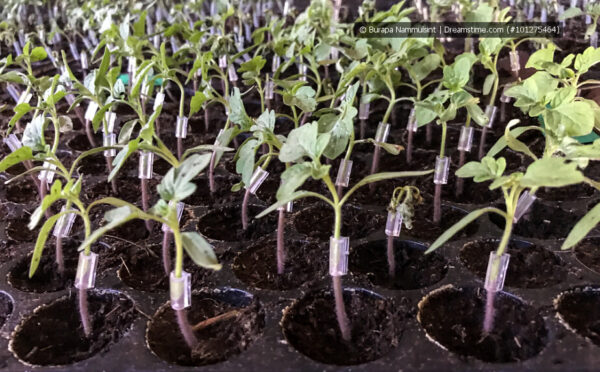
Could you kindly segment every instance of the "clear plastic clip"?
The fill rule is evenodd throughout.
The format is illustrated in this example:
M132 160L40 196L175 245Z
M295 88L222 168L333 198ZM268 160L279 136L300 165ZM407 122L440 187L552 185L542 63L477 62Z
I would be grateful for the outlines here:
M510 61L510 65L511 71L515 72L519 72L521 68L519 55L517 51L515 49L514 51L510 51L509 55Z
M188 118L184 116L185 117L182 117L178 116L176 122L176 127L175 134L176 138L186 138L187 136L188 124Z
M258 167L254 172L251 177L250 182L246 187L249 191L251 194L255 194L258 189L269 175L269 172L265 170L260 167Z
M185 208L185 204L182 202L177 202L176 207L177 220L180 222ZM170 232L171 230L168 226L167 224L162 224L162 226L161 228L163 232Z
M377 127L376 133L375 135L375 139L374 139L376 143L384 143L386 142L389 134L390 128L390 124L380 122ZM377 144L375 145L378 146Z
M403 220L403 216L401 212L397 210L393 211L388 211L388 214L385 229L385 234L388 236L399 237L401 232L402 224Z
M330 247L329 270L329 274L332 276L342 276L347 274L348 268L349 242L349 237L341 237L337 239L332 236L330 238Z
M359 107L359 120L368 120L370 111L370 103L361 103Z
M598 47L598 32L596 31L590 35L590 46L596 48Z
M509 263L510 258L509 254L505 253L500 256L497 255L495 251L492 251L489 258L484 286L485 290L491 292L498 292L503 289Z
M62 215L57 221L54 227L53 232L53 236L58 238L59 237L67 237L69 236L76 217L76 213L68 213ZM63 205L61 209L61 213L65 211L65 206Z
M449 158L445 156L443 157L436 156L435 168L434 172L434 176L433 180L434 184L447 184L449 172L449 164L450 166Z
M76 45L74 42L70 42L69 45L70 50L73 57L77 62L80 58L80 55Z
M159 106L163 105L165 97L165 94L162 92L158 92L155 99L153 107L154 112L155 111L157 110Z
M116 113L111 111L107 111L106 113L105 111L105 119L107 124L105 133L112 133L114 130L114 126L116 119Z
M171 271L169 280L170 288L169 287L171 308L175 310L182 310L190 306L191 306L191 274L183 270L180 278L176 277L175 272Z
M342 159L338 171L335 182L335 186L347 187L349 184L353 161L351 160Z
M461 127L460 135L458 145L458 150L461 151L470 152L472 147L473 141L474 131L473 127L468 127L465 126Z
M52 171L58 167L54 164L52 164L46 161L43 164L43 166L44 170L41 170L38 176L38 179L43 182L46 182L47 184L51 184L53 180L55 174L56 173Z
M268 100L273 100L274 98L274 82L270 79L268 79L266 83L265 90L265 98Z
M2 140L8 146L11 151L12 152L13 152L22 147L22 143L21 142L15 134L12 133Z
M414 108L410 111L408 118L407 125L407 129L408 131L417 132L418 126L417 119L416 121L416 116Z
M82 251L79 255L78 265L76 273L74 286L79 289L89 289L94 288L95 284L97 263L98 263L98 254L91 252L88 256Z
M108 147L115 146L116 142L116 134L112 133L107 133L109 134L103 134L103 147ZM112 157L116 156L116 149L112 148L114 149L108 149L103 151L103 155L106 157Z
M84 70L88 70L89 68L89 62L87 53L84 51L80 53L80 58L81 68Z
M496 116L497 112L497 107L492 105L488 105L485 109L485 114L488 118L489 119L487 124L486 125L487 128L492 128L495 121Z
M85 113L85 119L89 121L93 121L95 115L98 109L98 106L96 102L92 101L91 101L88 106Z
M530 208L537 198L535 195L531 195L528 191L522 193L517 202L517 205L515 209L515 213L513 217L513 223L517 223L520 219Z
M147 151L143 151L139 153L139 158L138 179L151 179L153 174L153 167L154 153Z
M274 55L272 61L272 71L273 73L277 71L277 70L280 66L281 62L281 57L278 55Z
M228 73L229 79L231 82L235 82L238 81L238 75L236 71L235 66L232 64L228 66Z
M227 57L228 56L224 55L220 57L219 56L218 65L219 63L219 68L223 69L227 68Z

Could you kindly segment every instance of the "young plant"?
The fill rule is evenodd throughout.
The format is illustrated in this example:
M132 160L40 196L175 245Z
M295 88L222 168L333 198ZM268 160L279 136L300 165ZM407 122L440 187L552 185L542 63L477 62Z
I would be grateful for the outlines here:
M506 160L502 157L495 159L487 155L479 162L469 162L456 172L457 177L472 178L476 182L493 181L489 186L490 190L501 188L504 197L505 211L494 207L487 207L475 210L468 214L442 234L431 246L426 253L432 252L447 242L455 234L476 219L486 213L495 213L502 217L505 222L503 234L496 251L491 253L485 283L485 288L487 292L483 332L488 333L492 331L494 318L494 300L496 292L502 290L509 257L505 252L510 240L514 224L518 221L527 210L533 200L529 197L532 191L540 187L562 187L581 183L585 178L575 163L558 157L541 158L530 164L525 173L515 172L509 175L504 175ZM511 129L507 127L506 133Z
M363 186L381 180L405 177L416 177L431 173L431 171L409 172L394 172L373 174L364 178L347 191L343 196L339 194L330 176L330 165L321 164L321 157L335 158L340 155L348 144L348 136L338 136L348 130L353 132L352 118L356 115L357 110L353 108L353 112L349 114L350 120L350 128L345 120L336 119L331 121L337 125L329 126L325 131L323 126L316 122L309 123L292 130L283 144L279 153L279 160L285 163L294 163L281 176L281 184L277 192L277 202L259 214L257 219L284 206L288 203L306 197L314 197L323 201L333 208L334 212L333 234L330 239L330 272L335 300L336 315L342 338L348 342L351 338L351 329L344 304L341 277L346 274L349 239L341 236L342 220L342 208L353 193ZM303 191L297 191L308 178L323 181L330 194L330 198L315 192ZM358 86L358 82L345 95L342 105L354 102Z
M394 238L400 236L400 232L403 224L408 230L412 229L412 220L415 213L414 211L415 207L423 202L419 189L414 186L403 186L394 189L391 200L387 208L388 214L385 231L387 238L387 248L388 270L390 280L394 280L396 270L394 248Z
M443 70L443 80L442 84L446 89L439 89L429 95L426 99L416 103L415 112L418 126L426 125L434 120L442 127L439 155L436 159L434 176L433 181L435 185L433 222L439 224L442 218L441 205L442 185L447 183L450 161L446 154L446 144L447 122L454 119L459 109L465 108L472 119L480 125L485 125L488 120L478 105L479 100L475 98L465 90L465 86L469 80L471 68L476 58L472 53L464 53L456 57L453 65L446 65Z
M107 224L92 232L80 246L78 250L86 250L97 240L109 231L125 223L134 219L152 220L164 225L168 228L173 235L175 244L175 268L170 274L170 295L171 305L177 316L177 323L189 349L193 350L197 347L198 341L188 320L186 310L191 304L191 275L183 270L184 250L191 259L199 266L215 270L220 270L221 266L218 262L212 247L201 235L195 232L182 232L180 229L177 208L177 204L192 194L197 187L191 180L208 166L211 158L210 154L199 155L195 154L187 158L176 167L169 170L157 188L160 199L147 213L131 204L122 200L110 197L94 201L88 208L101 204L107 204L116 207L105 214Z

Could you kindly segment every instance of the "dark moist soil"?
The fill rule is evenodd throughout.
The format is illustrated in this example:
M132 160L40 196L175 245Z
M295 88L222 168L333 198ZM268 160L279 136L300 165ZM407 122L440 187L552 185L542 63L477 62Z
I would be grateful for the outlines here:
M6 188L6 197L7 201L19 204L24 204L37 203L39 200L39 190L35 185L30 177L24 177L14 181L5 186Z
M192 351L184 340L176 321L176 315L168 303L162 306L149 321L146 336L149 347L157 356L171 363L186 366L197 366L218 363L242 352L261 335L264 324L264 314L257 300L252 300L241 291L233 290L227 290L223 292L193 294L192 306L187 309L189 323L194 325L202 321L228 312L235 309L240 309L236 317L220 321L194 332L199 341L198 347Z
M537 191L536 194L537 197L543 200L550 201L570 201L574 199L580 199L589 198L595 195L595 189L587 184L580 184L557 188L542 188Z
M404 327L405 311L396 307L391 300L387 300L372 292L362 289L345 289L344 294L344 301L351 328L351 342L346 342L342 339L335 313L335 304L333 295L330 291L324 290L310 292L286 309L281 324L285 336L290 345L303 354L314 360L322 363L340 365L357 365L378 359L397 346Z
M433 221L433 207L429 201L416 207L415 216L413 220L413 228L409 230L403 227L402 236L409 236L420 239L427 240L432 240L437 238L445 231L465 216L468 213L460 209L442 204L442 219L438 226ZM477 219L453 236L452 240L468 237L476 233L479 225Z
M122 282L126 285L134 289L147 292L162 292L168 290L168 277L165 273L162 261L161 245L156 244L149 247L147 249L141 248L136 249L121 261L121 265L117 273ZM184 269L188 272L192 274L192 287L202 287L212 284L207 282L213 272L212 270L203 268L196 265L186 256L184 259ZM174 244L171 237L171 252L172 266L174 263ZM219 257L220 262L222 257Z
M409 165L406 161L406 154L403 152L396 156L386 153L381 156L378 172L405 171L411 171L433 169L436 157L439 153L432 151L418 150L414 150L412 156L412 160ZM368 157L369 171L371 164L371 156Z
M120 198L127 201L134 203L141 199L140 179L134 177L116 177L117 190L117 194L113 193L111 183L105 179L101 179L94 182L86 183L83 193L88 201L92 201L111 196ZM148 187L149 195L156 194L156 187L159 181L155 179L151 179L148 183Z
M138 242L147 238L150 234L145 225L145 221L137 219L128 222L108 232L107 235L114 236L121 239L132 242ZM160 228L157 223L153 223L153 231L158 231Z
M33 245L28 244L22 245L13 242L1 241L0 239L0 265L10 261L21 254L23 252L29 252L33 250Z
M455 288L450 286L435 291L423 299L419 304L418 320L429 336L453 353L463 356L471 356L486 362L505 363L522 361L530 358L540 353L548 341L548 331L539 310L528 305L516 298L503 292L497 294L495 300L495 326L489 334L483 334L482 329L486 296L485 290L478 288Z
M14 305L12 300L9 295L5 294L4 292L0 292L0 327L2 327L5 323L8 318L12 313L14 308Z
M80 160L77 165L77 169L79 174L86 175L101 175L108 174L107 169L106 162L105 158L102 153L98 153L86 157Z
M333 232L334 226L334 211L329 205L321 204L316 205L302 210L292 217L292 223L298 232L312 238L318 239L321 241L328 241ZM382 212L370 211L356 206L348 205L344 205L342 212L342 236L348 236L352 239L364 238L377 229L382 228L385 223L385 217Z
M68 295L38 308L17 327L11 339L10 348L19 359L28 364L43 366L66 365L86 359L98 353L105 351L113 344L117 343L129 329L137 315L133 301L124 295L114 292L91 290L88 293L88 302L92 333L89 338L84 335L78 308L78 294L74 291Z
M596 237L585 239L577 245L574 249L576 258L584 265L591 270L592 270L600 275L600 249L598 249L600 246L600 238Z
M16 176L21 174L27 171L26 167L22 164L24 163L20 163L15 165L14 165L6 169L5 172L12 176Z
M565 264L557 255L537 245L521 241L511 240L505 253L511 254L505 284L510 287L523 288L542 288L555 285L565 280L567 275ZM489 258L489 253L497 249L500 240L494 239L483 239L465 244L460 252L460 258L464 265L481 279L485 279Z
M526 238L547 239L558 239L565 238L582 216L580 212L568 211L559 206L536 201L532 205L529 210L518 222L514 227L513 233ZM505 222L503 217L493 214L489 214L490 220L501 229L504 229ZM497 206L504 211L504 205L502 204Z
M263 207L248 205L248 228L244 231L242 228L241 214L242 214L241 206L235 205L213 210L200 218L196 230L209 239L232 242L235 241L253 241L274 231L277 225L277 213L273 212L259 219L253 218L265 209Z
M29 278L29 270L31 262L31 254L20 259L9 272L7 276L7 281L12 287L25 292L41 293L58 291L70 287L75 276L78 259L77 247L79 246L79 242L65 240L63 244L65 270L63 274L59 274L57 265L55 261L55 250L54 239L47 242L46 252L42 256L38 267L33 277Z
M82 152L87 151L92 149L92 148L85 133L81 133L76 135L67 142L67 147L73 150ZM101 133L102 132L98 132L93 135L95 139L98 146L102 146L103 137Z
M403 186L406 185L407 181L400 179L394 179L390 180L386 180L375 183L372 190L368 184L354 192L350 198L352 203L379 206L383 207L389 204L395 187Z
M233 262L232 268L237 278L246 284L260 289L287 290L297 288L307 283L313 283L322 279L327 272L328 250L313 242L296 239L285 239L285 272L281 275L277 274L276 238L264 238L240 253Z
M18 218L16 219L9 220L5 228L5 233L9 239L18 242L31 242L35 240L37 236L39 230L39 226L43 225L43 222L40 222L38 227L37 227L32 231L28 229L29 218Z
M388 271L387 248L387 240L378 240L364 244L352 249L350 256L350 270L354 273L365 274L372 284L396 290L409 290L422 288L430 286L442 280L448 271L447 262L444 257L436 253L424 254L426 247L419 243L401 240L394 240L394 251L396 263L395 278L390 278Z
M566 322L570 328L574 329L577 333L589 339L595 344L600 346L600 291L596 288L576 288L560 295L555 301L555 308L562 320Z
M457 169L451 169L448 179L448 183L442 186L442 200L463 204L488 204L492 201L497 201L502 195L501 189L490 190L489 187L490 182L483 182L477 183L468 178L463 179L463 193L457 196L456 193L457 188L456 183L457 178L454 173ZM423 182L418 185L422 192L429 194L432 199L435 192L435 185L433 182L433 175L422 178Z
M244 191L234 192L231 191L232 186L239 182L240 178L236 176L222 175L215 175L215 186L216 188L214 193L210 192L208 176L203 176L200 178L193 180L197 187L192 195L185 199L186 204L194 206L209 206L222 205L242 201Z

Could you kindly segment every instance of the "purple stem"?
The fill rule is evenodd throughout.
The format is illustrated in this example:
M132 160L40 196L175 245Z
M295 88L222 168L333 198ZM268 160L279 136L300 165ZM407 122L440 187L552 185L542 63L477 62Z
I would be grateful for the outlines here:
M84 120L84 125L88 141L92 147L97 147L96 142L92 132L91 124L89 120Z
M216 157L216 151L213 151L212 154L209 165L209 189L211 193L215 193L216 189L214 177L214 172Z
M170 241L171 233L168 231L164 231L163 234L162 252L163 266L166 275L168 276L170 275L171 267L171 258L169 250L171 239Z
M363 119L361 119L360 122L360 127L359 125L360 131L360 139L364 139L365 137L366 125L366 121Z
M442 188L442 184L435 184L434 206L433 219L433 221L436 225L440 223L441 219L441 200Z
M64 274L65 268L63 252L62 245L62 236L58 236L60 237L56 237L55 246L55 258L57 266L58 273L62 276Z
M481 134L479 147L479 151L478 155L479 159L482 159L484 156L485 149L485 145L487 133L487 127L483 127Z
M113 168L112 164L113 158L114 157L110 156L105 158L106 160L107 169L109 174L112 172ZM115 196L118 195L118 191L116 181L114 177L111 181L111 187L112 191Z
M78 292L79 296L79 311L82 324L84 333L86 337L89 337L91 333L91 326L89 318L89 314L87 296L87 289L80 288Z
M177 139L177 149L178 159L181 160L183 151L183 139L179 137Z
M456 189L455 193L456 197L458 197L462 195L464 190L464 179L460 177L456 177ZM465 156L466 154L464 150L460 150L459 152L460 154L458 168L460 169L464 164L465 160Z
M388 236L387 239L387 250L388 268L388 272L390 279L394 279L395 277L396 266L395 262L394 245L394 237L392 236Z
M505 102L501 102L500 107L500 120L503 124L506 120L506 104Z
M204 111L204 117L205 131L208 132L209 132L209 114L208 107L206 107Z
M332 276L332 280L335 302L336 315L339 327L344 341L351 341L351 335L349 322L346 311L343 299L343 290L341 280L341 276Z
M426 143L428 146L431 145L432 139L432 124L427 124L426 127Z
M408 135L406 153L406 160L407 164L410 164L412 161L413 143L414 133L412 130L408 130Z
M484 318L483 329L484 333L489 333L492 329L494 324L495 310L494 305L494 301L496 293L495 291L487 291L486 298L485 313Z
M194 334L193 330L187 318L187 311L184 309L180 310L176 310L177 322L183 337L186 343L191 350L194 350L198 344L198 340Z
M243 230L247 230L248 224L248 204L250 193L249 189L247 188L244 195L242 206L242 217L241 215L242 220L242 224Z
M285 221L285 208L280 208L279 211L277 233L277 272L280 276L284 273L285 267L285 249L284 245L285 243L284 239Z
M149 205L148 186L148 181L146 178L142 178L141 180L140 178L140 185L142 197L142 206L144 213L148 210ZM150 220L146 220L145 222L146 228L150 233L152 229L152 225Z
M379 160L380 156L380 151L381 151L379 146L375 146L373 153L372 163L370 173L371 175L376 173L378 169ZM371 183L369 186L370 191L373 192L375 189L375 183Z

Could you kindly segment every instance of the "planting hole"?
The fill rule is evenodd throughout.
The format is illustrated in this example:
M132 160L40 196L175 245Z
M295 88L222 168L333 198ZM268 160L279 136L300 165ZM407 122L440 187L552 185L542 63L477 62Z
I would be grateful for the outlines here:
M218 363L240 353L259 337L264 326L264 315L257 300L247 293L239 290L231 289L202 292L193 294L191 307L187 309L188 320L192 326L200 322L234 310L238 310L235 316L216 322L194 333L199 342L196 350L191 350L185 342L178 326L174 312L168 302L160 307L149 322L146 336L149 347L157 356L171 363L187 366L197 366Z
M502 363L523 361L537 355L545 346L548 340L548 332L543 319L538 310L524 303L517 298L504 292L497 292L495 300L495 325L490 333L484 335L482 327L486 297L486 292L481 288L455 288L451 286L447 286L432 292L419 303L418 320L429 336L438 343L452 352L462 356L470 356L487 362Z
M510 262L505 283L508 287L525 288L542 288L555 285L565 280L567 275L567 270L563 261L555 254L537 245L527 242L516 240L511 240L506 253L510 254ZM460 259L467 268L483 280L485 277L488 264L489 253L497 248L500 240L492 239L483 239L466 243L460 251Z
M386 253L387 245L387 240L377 240L359 246L353 249L350 256L350 267L352 272L366 274L372 284L389 288L407 290L427 287L436 283L443 279L448 271L447 262L440 254L434 253L423 255L426 249L424 245L415 242L399 240L394 240L394 249L396 269L394 278L390 278L388 271L388 262Z
M343 340L335 314L334 296L329 290L323 290L310 292L287 308L281 323L285 337L290 344L300 352L316 361L329 364L342 365L357 365L378 359L397 346L403 330L404 313L394 306L393 302L365 289L345 289L343 295L351 329L351 341L347 342Z
M277 261L276 252L277 240L273 238L265 238L241 252L235 259L232 267L236 276L245 283L254 287L262 289L287 290L299 287L305 283L322 279L327 272L328 251L319 245L305 240L285 239L285 271L281 276L277 272Z
M11 182L7 185L4 185L6 192L6 199L11 202L19 204L27 204L39 201L39 191L38 189L30 178L31 177L25 177L18 179Z
M597 238L589 238L585 239L578 244L574 249L576 258L584 265L591 270L599 274L600 274L600 251L598 248L600 245L600 238L596 237Z
M328 241L333 229L334 219L334 213L331 207L322 204L318 204L298 212L293 218L293 224L296 228L298 232L307 236L318 239L322 241ZM343 218L341 235L348 236L352 239L356 239L363 238L382 226L385 222L386 215L380 212L375 212L363 209L357 206L345 205L342 212Z
M274 231L276 227L276 221L277 217L276 213L271 213L264 217L259 219L252 218L260 213L264 208L257 206L248 206L248 213L250 220L247 231L242 229L242 220L241 218L242 210L241 206L229 206L219 209L213 210L201 217L198 223L198 231L208 238L221 241L255 240Z
M555 301L555 308L561 320L567 324L567 326L579 334L589 339L595 344L600 346L600 289L596 288L585 287L583 288L575 288L562 293Z
M18 359L31 365L46 366L66 365L80 361L106 350L113 344L119 341L129 329L137 314L132 300L121 293L110 291L88 290L88 304L92 331L89 338L84 335L78 308L78 296L75 292L39 307L19 324L13 334L9 347Z

